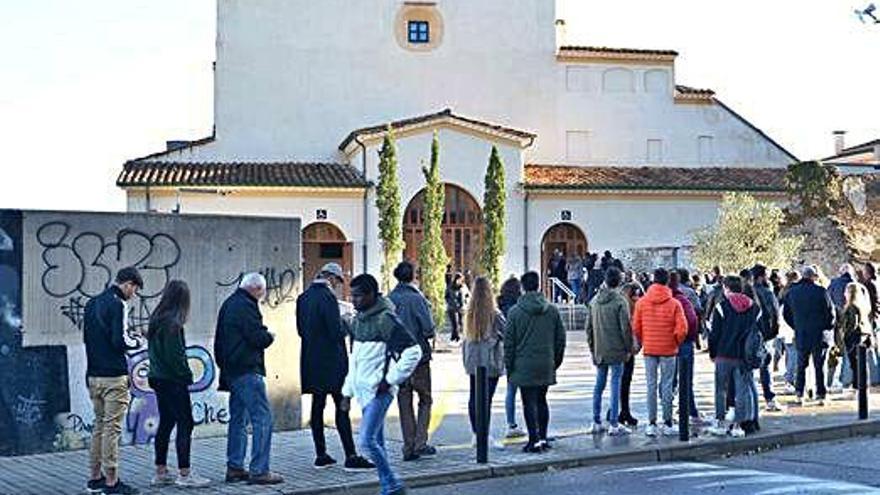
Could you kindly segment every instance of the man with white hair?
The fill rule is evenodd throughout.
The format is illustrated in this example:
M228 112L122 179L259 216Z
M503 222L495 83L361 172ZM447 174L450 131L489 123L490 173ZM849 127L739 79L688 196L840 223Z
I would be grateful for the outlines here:
M266 375L264 352L274 341L274 336L263 323L258 302L266 296L266 279L258 273L250 273L243 276L238 289L223 303L219 312L215 337L214 356L220 372L219 390L231 392L229 402L230 419L228 425L226 482L231 483L243 481L262 485L283 483L283 477L269 470L270 451L273 422L264 379ZM252 425L253 437L249 471L244 468L244 459L247 448L247 421Z

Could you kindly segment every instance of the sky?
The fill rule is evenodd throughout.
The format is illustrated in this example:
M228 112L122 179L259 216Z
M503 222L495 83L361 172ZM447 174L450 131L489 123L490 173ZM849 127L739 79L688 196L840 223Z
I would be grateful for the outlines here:
M213 117L213 65L216 18L215 0L0 0L0 208L124 211L125 195L115 187L115 178L126 160L164 149L165 140L196 139L210 135ZM676 83L715 90L719 98L802 159L820 158L833 153L831 130L846 129L848 146L880 137L880 25L860 24L852 11L868 1L836 0L738 0L734 2L711 0L559 0L558 17L566 19L569 43L619 47L675 49L680 53L676 66Z

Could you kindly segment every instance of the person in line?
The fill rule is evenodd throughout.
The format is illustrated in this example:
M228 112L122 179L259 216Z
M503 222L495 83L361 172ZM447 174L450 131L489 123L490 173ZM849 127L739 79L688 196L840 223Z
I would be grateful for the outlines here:
M633 319L634 334L643 347L647 379L649 424L646 429L646 435L653 437L658 435L657 419L658 371L660 376L659 387L663 412L663 424L659 432L666 436L678 436L678 429L673 423L672 413L673 397L673 379L675 374L678 349L687 336L687 321L680 303L673 298L671 290L667 287L669 280L669 272L663 268L659 268L654 271L652 284L648 289L646 295L636 303Z
M491 410L491 404L499 379L504 373L503 339L506 321L502 313L495 306L491 283L486 277L477 277L474 282L474 289L470 307L466 315L464 329L465 336L462 352L463 364L466 372L469 376L470 391L468 405L468 412L472 433L477 436L476 405L476 376L478 366L487 368L488 385L486 406ZM503 444L490 438L490 443L497 447L503 448Z
M689 270L680 267L677 271L679 275L679 289L684 294L694 310L697 321L697 335L694 340L694 345L696 350L701 350L701 343L699 337L699 331L701 323L700 318L702 314L702 302L696 286L693 282Z
M506 319L509 315L509 311L518 301L522 294L522 288L520 280L513 276L502 284L500 292L497 301L497 306ZM507 431L506 438L521 438L527 434L518 426L516 419L516 403L517 387L508 380L505 401L505 409L507 424Z
M465 306L463 287L464 287L464 277L459 271L452 275L451 282L446 287L445 297L447 316L450 321L451 327L451 333L450 342L458 342L460 339L460 334L462 323L462 317Z
M148 383L156 395L160 419L155 439L155 465L156 471L151 484L155 486L175 485L186 488L207 486L211 481L192 472L190 460L192 432L194 425L189 387L193 382L193 374L188 364L184 327L188 320L191 301L189 288L185 282L172 279L165 288L159 303L149 319L147 337L149 361ZM171 473L166 465L171 433L176 428L175 443L178 465L178 477Z
M588 256L585 266L585 268L587 275L587 283L586 296L583 302L588 304L592 299L604 280L604 271L596 266L598 262L598 255L594 253Z
M873 331L870 319L870 305L867 295L867 289L861 284L857 282L852 282L845 288L845 302L841 317L840 331L837 336L837 346L848 358L853 378L852 383L852 388L858 391L858 375L857 356L859 344L870 347Z
M549 408L547 402L548 387L556 383L556 371L563 362L566 340L565 330L557 308L548 302L539 291L540 276L535 272L528 272L521 277L521 283L525 293L510 311L505 331L504 348L504 358L509 381L519 387L527 426L529 439L523 451L529 453L540 453L550 448L547 438L549 419Z
M760 327L761 309L744 292L742 277L729 276L724 279L724 297L715 308L711 317L711 331L709 335L709 350L710 358L715 364L715 420L709 430L711 434L718 436L729 435L737 439L757 430L757 394L752 371L745 362L745 342L749 332ZM728 391L731 381L735 384L735 413L732 425L727 425L725 421Z
M135 267L126 267L117 272L114 283L87 303L84 309L84 341L87 361L86 380L95 418L91 438L89 461L90 465L90 476L86 488L91 493L137 495L139 490L121 481L118 470L119 458L119 442L125 416L131 399L129 388L126 354L129 348L124 339L125 306L143 287L143 279Z
M579 253L573 252L567 262L567 284L575 296L575 300L569 302L576 303L581 300L582 284L584 273L584 262Z
M798 362L797 349L794 328L785 321L784 314L785 309L784 306L785 297L791 288L800 282L800 274L796 271L790 271L785 274L786 281L786 285L781 289L779 298L780 308L778 320L780 331L779 336L783 346L783 353L785 357L785 372L783 376L785 383L784 390L786 395L795 395L796 391L795 385Z
M429 302L414 283L415 268L413 264L404 260L392 272L398 283L389 296L396 309L396 313L405 327L419 344L422 354L419 364L409 378L401 384L397 396L403 440L403 460L407 462L436 455L436 448L428 444L428 429L431 416L432 400L431 358L432 346L430 341L435 336L434 325ZM413 394L418 394L418 415L413 410Z
M817 405L823 405L827 392L824 374L824 363L828 346L824 334L834 328L835 321L833 304L826 290L815 282L817 274L813 267L809 266L802 269L802 281L790 289L786 295L783 316L788 325L794 328L798 354L798 364L796 382L797 405L803 405L806 376L806 369L812 359L816 379Z
M633 429L638 426L638 420L632 415L630 405L630 397L631 387L635 364L635 357L638 353L640 349L640 344L634 337L633 347L633 351L625 362L623 372L620 389L620 403L621 407L618 419L619 423ZM643 296L644 292L642 286L636 281L631 281L622 287L621 292L628 304L628 307L631 323L637 301Z
M360 450L367 453L377 469L382 495L401 495L406 493L404 485L391 468L386 451L384 436L385 417L399 386L410 377L420 362L422 355L421 348L406 329L395 313L393 303L379 292L379 285L375 278L367 273L354 278L350 283L352 302L357 312L352 328L353 345L349 360L349 372L346 377L342 392L345 397L356 399L363 412L358 441Z
M699 323L696 311L689 298L682 289L682 274L678 271L671 271L668 285L672 293L673 298L681 304L687 323L687 334L684 340L678 348L678 355L689 364L686 384L679 383L678 386L686 386L689 399L688 412L692 423L698 424L701 420L696 404L693 386L695 345L698 339L699 329ZM677 381L678 375L677 372L673 381Z
M568 279L568 275L565 256L563 252L557 248L554 251L548 265L547 274L549 278L555 278L564 284ZM555 285L551 284L552 298L554 303L561 302L563 295L562 291Z
M265 382L266 370L264 352L274 341L274 336L263 323L258 302L266 296L266 279L258 273L250 273L243 276L238 289L224 301L219 311L214 342L214 356L220 372L219 391L230 391L229 406L230 416L227 435L227 467L225 479L227 483L246 481L251 484L270 485L284 483L281 475L270 471L270 456L273 419L267 395ZM249 422L252 428L253 435L249 470L245 469L244 462L248 441L247 426Z
M867 262L862 271L861 283L866 287L869 299L869 316L875 330L880 330L880 281L876 273L876 268L875 264L871 262Z
M357 454L354 443L351 423L341 388L348 370L348 358L346 350L346 328L343 322L337 297L344 285L344 275L342 267L336 263L325 264L307 289L296 300L296 327L301 340L300 370L302 393L312 395L310 415L310 425L316 456L313 466L317 469L329 468L338 462L327 453L324 431L324 412L329 395L335 403L335 423L345 456L344 469L353 471L374 469L374 465Z
M605 273L605 283L591 302L586 328L587 337L594 365L598 368L593 394L593 423L589 431L593 434L598 434L606 430L601 420L602 412L602 397L606 386L609 370L611 373L610 427L607 433L612 436L626 435L630 433L628 428L619 424L619 402L622 377L625 363L633 353L633 339L630 318L629 304L619 289L622 282L622 272L612 265Z
M846 299L845 292L849 284L855 282L855 271L852 265L848 263L844 263L838 270L838 276L831 281L828 287L828 294L839 315L846 304Z
M779 333L779 303L768 280L767 267L757 263L750 271L752 275L755 300L758 304L761 311L761 317L759 325L768 352L759 372L762 391L765 402L765 410L769 412L779 412L783 410L775 400L776 395L772 388L772 379L770 370L775 349L774 344Z

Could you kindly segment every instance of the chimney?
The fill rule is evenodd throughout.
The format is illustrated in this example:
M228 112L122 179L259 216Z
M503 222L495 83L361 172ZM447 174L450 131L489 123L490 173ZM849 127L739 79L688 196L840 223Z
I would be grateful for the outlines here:
M833 131L834 141L834 145L835 155L840 155L845 148L845 137L846 131L842 130Z
M556 31L556 40L557 48L567 45L567 36L566 21L563 19L558 19L555 21Z

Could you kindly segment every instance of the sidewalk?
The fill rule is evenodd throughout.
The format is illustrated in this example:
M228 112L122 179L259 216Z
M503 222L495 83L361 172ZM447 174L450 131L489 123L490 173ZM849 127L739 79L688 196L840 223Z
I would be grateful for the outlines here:
M676 438L650 439L644 435L643 423L636 434L626 437L587 436L584 431L590 423L593 369L588 363L584 343L578 333L569 333L569 345L565 363L559 373L559 384L550 390L551 434L557 437L553 451L538 455L520 453L521 443L508 444L504 450L490 450L488 465L476 465L466 415L466 382L462 385L461 357L457 351L437 354L434 363L435 414L432 420L432 442L440 451L436 458L403 464L396 406L392 406L386 428L386 435L393 466L411 487L447 483L601 463L649 462L717 457L732 453L776 448L780 446L854 436L880 434L880 390L873 390L870 409L877 419L861 422L856 421L856 400L834 400L836 396L823 407L790 408L784 413L762 414L762 433L741 440L717 439L702 435L684 444ZM183 493L262 494L377 493L376 473L348 473L337 467L319 471L312 468L313 448L309 430L276 433L273 439L272 468L286 477L286 484L268 488L222 484L225 466L225 438L200 438L193 441L193 466L201 474L217 481L210 487L199 491L170 489L152 491L149 487L152 470L153 446L127 446L123 448L121 472L124 479L142 489L143 493L179 494ZM0 495L84 493L87 461L86 450L11 458L0 458ZM712 389L711 365L702 353L698 356L695 385L698 406L704 413L711 411ZM645 418L644 375L639 365L633 385L633 412L641 419ZM493 404L493 426L504 426L504 386L500 385ZM336 432L328 428L327 439L330 454L340 461L343 457ZM779 397L779 402L785 404L793 397ZM332 407L327 407L328 418L333 415ZM175 462L172 448L170 464Z

